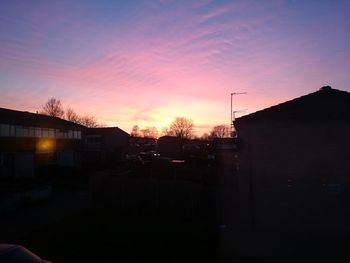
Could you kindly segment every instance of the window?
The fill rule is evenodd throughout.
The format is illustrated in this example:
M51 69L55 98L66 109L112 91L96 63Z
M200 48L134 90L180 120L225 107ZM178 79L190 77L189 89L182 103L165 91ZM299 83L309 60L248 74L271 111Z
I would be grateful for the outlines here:
M48 128L32 127L18 126L6 124L0 124L0 136L5 136L31 138L49 138L72 139L81 139L82 137L82 131L64 130Z
M9 128L10 126L6 124L0 124L0 135L3 136L8 136L10 135Z
M19 137L29 137L29 129L28 127L16 126L16 136Z
M14 125L10 125L10 136L16 136L16 127Z
M42 132L41 128L35 128L35 137L39 138L42 137Z
M20 137L22 137L22 132L23 134L22 127L20 126L15 126L15 136Z
M74 131L74 139L81 139L81 131Z
M69 139L73 139L73 131L69 130L68 133L68 137Z
M58 130L58 129L54 132L56 132L56 138L63 138L64 136L62 130Z
M47 138L49 137L49 129L45 128L42 128L42 137Z
M51 138L55 138L55 129L49 129L48 133L48 137Z
M32 137L31 138L35 137L35 129L36 128L32 127L27 128L29 129L28 133L28 137Z
M99 135L88 135L86 138L86 143L89 144L100 144L101 140L101 136Z

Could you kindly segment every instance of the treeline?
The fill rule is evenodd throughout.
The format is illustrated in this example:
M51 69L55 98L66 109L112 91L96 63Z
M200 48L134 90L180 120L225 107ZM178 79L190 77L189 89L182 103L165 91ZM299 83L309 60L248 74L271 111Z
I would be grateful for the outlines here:
M160 133L156 127L147 127L144 129L140 129L138 125L134 125L131 132L131 136L134 137L157 138L161 136L174 136L182 138L186 138L189 139L194 137L194 125L192 120L182 117L178 117L170 124L169 128L164 126Z
M216 138L226 138L231 136L231 133L229 125L225 125L223 124L215 126L213 128L209 133L205 133L199 137L195 136L194 131L194 124L192 120L184 117L178 117L168 126L170 127L165 127L159 132L156 127L147 127L141 130L138 125L134 125L131 132L132 137L157 138L161 136L173 136L181 138L192 139L197 139L210 140Z
M208 140L216 138L223 138L230 137L231 133L229 125L222 124L220 125L214 126L212 130L208 133L203 134L199 137L195 136L194 129L195 126L193 120L183 117L177 117L168 127L164 127L160 132L156 127L148 127L141 129L138 125L134 125L130 135L133 137L156 138L163 136L173 136L181 138L192 139L199 139ZM83 125L90 128L103 127L106 125L97 122L96 118L92 115L81 115L77 114L73 108L69 107L65 110L60 100L53 97L48 99L46 103L43 105L39 111L42 114L54 117L58 117L79 124Z

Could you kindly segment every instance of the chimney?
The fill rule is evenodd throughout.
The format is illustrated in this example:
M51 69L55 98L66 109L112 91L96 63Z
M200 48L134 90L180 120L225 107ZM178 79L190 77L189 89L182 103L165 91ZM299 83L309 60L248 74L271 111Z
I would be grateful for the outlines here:
M320 88L320 91L327 91L332 90L332 87L328 85L326 86L324 86Z

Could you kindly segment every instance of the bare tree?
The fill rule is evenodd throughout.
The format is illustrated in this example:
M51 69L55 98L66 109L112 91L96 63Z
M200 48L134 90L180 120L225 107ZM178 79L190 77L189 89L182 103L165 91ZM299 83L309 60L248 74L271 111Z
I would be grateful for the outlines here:
M134 125L131 132L131 136L134 137L140 137L140 130L138 125Z
M142 137L147 138L151 137L150 136L150 130L147 128L143 129L140 130Z
M227 125L221 124L223 125L218 125L214 127L210 133L210 137L213 138L223 138L230 137L230 127Z
M193 132L194 126L193 121L184 117L177 117L171 124L169 129L171 133L172 133L177 137L181 138L185 138L189 139L193 136Z
M100 127L95 117L91 115L86 115L82 117L79 120L79 122L80 124L85 126L89 128L95 128Z
M141 132L141 134L144 136L142 137L149 138L157 138L158 136L158 131L156 127L148 127L146 129L142 129Z
M64 111L60 100L53 97L49 99L48 100L44 105L43 105L41 110L40 113L46 115L54 117L58 117L62 118L64 115Z
M209 138L209 134L207 133L203 133L201 137L199 138L202 140L208 140Z
M150 137L153 138L158 138L159 132L158 134L158 130L157 128L153 126L154 127L148 127L148 128L150 131Z
M173 132L168 129L170 128L166 127L163 127L161 131L161 135L164 136L174 136Z
M66 119L69 121L77 123L80 123L80 118L76 112L75 112L73 108L68 107L66 110L65 115L66 115Z
M40 113L43 114L50 116L64 118L69 121L79 124L83 125L89 128L103 127L107 126L104 124L99 124L96 119L93 115L85 115L81 117L77 114L73 108L69 107L64 111L60 100L53 97L52 96L42 107L42 111L41 109Z

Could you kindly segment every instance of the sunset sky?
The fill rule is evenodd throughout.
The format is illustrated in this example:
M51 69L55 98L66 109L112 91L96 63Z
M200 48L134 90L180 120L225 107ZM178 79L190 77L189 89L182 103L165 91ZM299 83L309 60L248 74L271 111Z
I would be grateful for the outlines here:
M117 126L130 133L132 125L161 127L168 126L175 117L184 116L194 121L198 135L210 130L213 125L230 122L230 92L247 92L246 95L234 96L234 110L243 110L237 117L318 90L321 86L330 85L334 88L350 91L350 0L315 1L311 0L287 1L182 1L160 0L156 1L80 0L60 1L0 0L0 107L36 112L49 97L55 97L61 100L65 106L73 107L77 113L93 115L108 126Z

